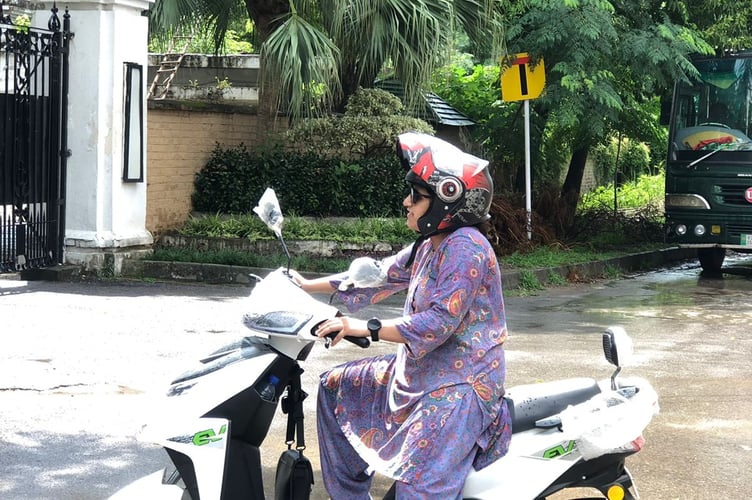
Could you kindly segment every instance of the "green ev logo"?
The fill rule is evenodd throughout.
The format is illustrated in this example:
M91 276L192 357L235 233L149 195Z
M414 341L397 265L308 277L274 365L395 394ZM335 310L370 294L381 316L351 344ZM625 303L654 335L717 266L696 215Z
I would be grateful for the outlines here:
M194 445L199 446L203 446L221 440L226 432L226 423L215 433L214 429L209 429L195 433L192 441Z

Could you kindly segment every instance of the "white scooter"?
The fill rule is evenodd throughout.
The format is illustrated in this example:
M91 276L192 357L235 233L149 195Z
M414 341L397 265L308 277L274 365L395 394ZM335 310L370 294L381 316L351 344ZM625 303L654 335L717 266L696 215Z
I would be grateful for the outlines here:
M336 308L313 298L292 282L285 269L280 269L259 280L250 294L249 310L243 321L253 334L208 355L193 369L182 374L171 383L158 413L162 418L143 427L137 438L163 446L172 462L170 466L131 483L110 499L198 500L264 499L260 449L272 422L280 397L295 376L302 372L301 366L319 339L312 333L321 322L340 314ZM641 433L658 410L657 395L645 379L616 378L631 352L631 340L622 328L610 327L603 335L604 357L618 368L609 379L599 382L590 378L575 378L509 388L506 397L513 419L513 435L507 455L480 471L470 471L463 492L464 499L543 499L563 489L593 487L608 499L639 499L632 477L625 466L625 458L639 451L644 443ZM287 253L281 233L282 216L273 191L268 190L255 210L277 235ZM347 338L362 347L370 345L367 338ZM394 487L385 497L394 497Z

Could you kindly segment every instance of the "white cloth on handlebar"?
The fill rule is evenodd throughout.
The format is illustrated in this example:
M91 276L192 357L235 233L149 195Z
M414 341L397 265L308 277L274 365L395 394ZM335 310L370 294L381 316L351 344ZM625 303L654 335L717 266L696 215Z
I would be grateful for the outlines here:
M381 286L385 284L387 280L387 275L386 271L395 259L394 257L378 261L369 257L361 257L353 260L347 272L347 276L340 284L338 288L341 291L345 291L352 286L355 288L371 288Z

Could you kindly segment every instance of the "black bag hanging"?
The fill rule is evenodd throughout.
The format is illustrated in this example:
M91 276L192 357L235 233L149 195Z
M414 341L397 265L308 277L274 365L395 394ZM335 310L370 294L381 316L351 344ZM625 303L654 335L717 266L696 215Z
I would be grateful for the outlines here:
M282 412L288 414L288 421L286 437L287 450L282 453L277 465L275 481L275 500L309 500L314 481L311 463L302 453L305 448L303 402L307 395L302 389L300 376L303 370L296 366L285 396L282 400ZM297 429L297 441L295 449L291 448L295 440L296 427Z

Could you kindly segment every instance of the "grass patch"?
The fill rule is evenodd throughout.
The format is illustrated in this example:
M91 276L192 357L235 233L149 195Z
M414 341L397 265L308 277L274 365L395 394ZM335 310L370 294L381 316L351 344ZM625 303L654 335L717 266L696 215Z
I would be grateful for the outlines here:
M194 263L228 265L273 269L287 265L287 258L283 253L267 255L257 254L233 250L213 251L199 251L191 249L172 248L168 249L157 249L148 258L148 260L174 262L190 262ZM347 259L324 258L302 255L304 256L292 256L291 267L300 271L327 273L340 272L347 269L351 260Z
M284 237L288 240L322 240L339 242L368 243L382 242L393 244L406 244L415 240L416 234L406 226L404 218L355 218L319 219L294 216L285 216L284 227ZM218 214L190 218L177 232L190 236L226 238L247 238L253 240L271 240L276 238L273 234L255 214L223 216Z
M629 215L615 213L611 210L591 207L585 213L581 213L575 226L575 235L565 243L559 242L498 256L502 269L530 270L599 261L641 251L648 251L665 247L655 235L660 225L648 212ZM399 246L407 245L415 240L416 234L407 227L403 217L381 218L326 218L301 217L293 215L285 215L283 232L286 240L308 241L313 240L367 244L381 242ZM215 238L239 238L253 240L274 240L275 236L254 213L230 215L206 215L191 217L177 232L187 236ZM235 250L210 251L206 250L157 248L150 260L206 263L266 268L274 268L286 265L287 261L281 251L276 255L265 255ZM306 256L293 256L291 266L301 271L326 273L337 272L348 269L349 259ZM521 287L536 291L543 288L533 272L522 274ZM568 283L566 277L551 275L548 281L555 286ZM607 277L618 277L620 270L606 269Z
M568 284L568 282L566 278L560 274L556 272L550 272L548 279L548 283L555 286L562 286Z
M518 289L522 292L530 292L542 290L544 287L540 282L537 277L532 271L526 270L522 270L519 276L519 280Z
M550 247L539 247L529 252L523 253L516 252L510 255L500 257L501 264L507 267L522 269L533 269L551 267L555 267L567 264L576 264L623 255L623 252L609 251L605 252L600 252L585 248L572 248Z
M606 265L604 269L604 274L606 278L611 279L616 279L620 278L622 274L621 270L617 267L612 265Z

